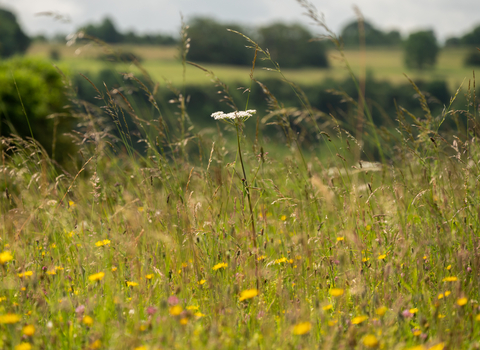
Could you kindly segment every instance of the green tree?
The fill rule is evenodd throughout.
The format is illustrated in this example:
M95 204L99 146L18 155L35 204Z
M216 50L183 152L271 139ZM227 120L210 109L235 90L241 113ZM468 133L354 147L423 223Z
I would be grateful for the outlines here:
M117 31L116 27L111 19L107 17L103 21L100 25L95 25L91 24L86 26L83 30L86 34L97 38L107 43L119 43L123 41L123 34Z
M0 8L0 57L6 58L18 53L24 53L30 44L30 40L28 36L23 32L18 23L15 16L12 12Z
M260 46L264 49L268 49L271 56L281 67L288 68L297 68L306 66L321 67L328 67L328 62L324 45L318 41L313 41L313 36L308 30L299 24L289 25L281 23L277 23L258 29L259 41Z
M376 28L368 21L364 21L365 39L365 44L368 46L397 46L401 44L402 40L400 33L397 31L384 32ZM354 47L358 47L360 42L359 21L355 20L344 27L341 33L342 40L345 46Z
M195 18L189 24L188 34L191 39L191 45L188 54L188 59L192 61L214 63L240 65L250 65L254 54L245 48L247 44L246 40L238 34L228 32L226 28L245 33L245 29L237 25L229 25L221 24L209 18Z
M405 62L407 67L412 68L423 69L429 66L434 66L436 62L439 51L439 47L434 33L431 29L427 31L421 31L410 34L405 43Z
M72 151L73 145L70 139L63 135L73 129L72 119L65 115L64 107L68 102L67 98L64 93L64 86L61 76L49 62L30 58L15 57L9 60L0 62L0 136L7 136L14 134L24 137L33 137L52 155L54 140L56 145L56 160L60 160L65 157L67 152Z
M464 35L460 40L463 45L472 46L480 46L480 25L476 27L471 31L471 32Z

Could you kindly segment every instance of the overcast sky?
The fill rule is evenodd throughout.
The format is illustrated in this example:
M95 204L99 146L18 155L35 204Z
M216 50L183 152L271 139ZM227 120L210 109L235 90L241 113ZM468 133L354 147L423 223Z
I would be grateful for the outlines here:
M262 25L277 21L310 23L309 19L302 15L303 10L295 0L0 0L0 6L8 8L16 13L22 26L28 34L44 33L49 35L59 32L68 34L84 24L91 22L98 22L106 16L110 16L121 31L132 29L138 32L159 32L177 35L180 25L180 12L187 20L193 16L204 15L210 16L222 21L242 23L250 25ZM353 6L357 4L366 19L371 21L374 25L383 30L398 29L404 34L420 29L434 29L439 39L443 40L450 36L459 36L469 31L476 25L480 24L480 15L479 0L341 0L331 1L311 0L319 12L324 13L327 24L338 33L344 24L355 18ZM37 13L48 11L63 15L71 21L67 23L45 16L38 16Z

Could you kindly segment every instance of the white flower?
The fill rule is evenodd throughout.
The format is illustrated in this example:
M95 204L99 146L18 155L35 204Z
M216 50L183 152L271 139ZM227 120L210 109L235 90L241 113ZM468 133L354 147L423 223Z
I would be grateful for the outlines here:
M244 121L246 120L254 114L256 113L256 110L249 110L245 111L237 111L229 113L225 113L221 111L213 113L211 115L214 119L219 120L229 120L233 121L237 119L241 119Z

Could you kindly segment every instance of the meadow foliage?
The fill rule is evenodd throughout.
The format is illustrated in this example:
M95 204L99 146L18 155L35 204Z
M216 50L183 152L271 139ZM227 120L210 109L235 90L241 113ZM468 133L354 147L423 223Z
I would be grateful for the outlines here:
M257 81L255 66L251 70L251 83L240 96L232 96L228 87L210 69L194 64L212 80L224 105L223 111L209 111L210 126L200 128L190 120L184 87L169 86L178 118L168 121L164 118L165 106L155 99L156 84L146 73L141 80L131 73L120 76L143 93L151 111L138 111L122 87L92 85L102 108L78 99L72 90L69 96L79 125L72 136L80 149L67 169L58 166L34 140L2 136L0 271L0 349L237 349L241 348L280 349L466 349L480 347L479 266L479 194L480 160L478 106L474 79L469 80L439 112L430 110L431 100L410 80L420 111L414 114L399 104L395 112L396 127L377 128L359 81L351 71L357 97L341 94L350 107L351 119L342 123L331 114L313 109L299 87L289 81L267 51L243 34L239 36L255 49L246 51L253 57L264 58L297 96L300 106L286 108L263 82ZM254 113L252 86L257 83L268 100L268 111ZM282 134L280 146L262 133L266 124L273 124ZM316 25L327 27L309 2L299 1ZM452 108L457 96L464 95L465 108ZM305 130L317 138L305 148ZM330 40L341 50L337 36L330 32ZM373 147L363 147L369 139Z

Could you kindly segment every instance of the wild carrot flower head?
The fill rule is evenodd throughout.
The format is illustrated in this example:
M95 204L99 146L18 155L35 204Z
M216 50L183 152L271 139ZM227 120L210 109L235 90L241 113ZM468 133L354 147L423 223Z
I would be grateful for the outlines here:
M249 118L254 114L256 113L256 110L248 110L244 111L237 111L229 113L225 113L221 111L213 113L211 116L215 119L218 120L224 120L231 123L234 122L238 120L245 121Z

